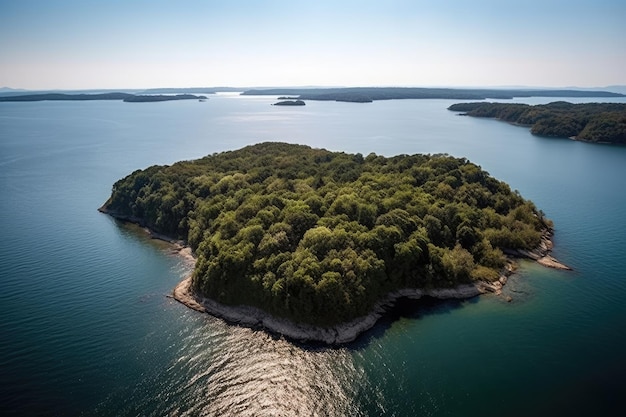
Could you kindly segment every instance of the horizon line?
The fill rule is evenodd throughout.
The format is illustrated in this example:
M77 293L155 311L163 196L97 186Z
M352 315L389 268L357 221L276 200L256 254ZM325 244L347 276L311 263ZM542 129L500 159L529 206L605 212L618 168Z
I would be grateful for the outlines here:
M166 89L184 89L188 90L199 89L208 89L217 90L221 89L240 90L242 91L254 89L309 89L322 88L333 89L356 88L421 88L430 89L434 88L449 89L512 89L516 90L527 89L552 90L570 90L574 89L589 90L596 90L612 88L626 88L626 84L615 84L604 86L585 87L577 86L557 86L509 85L485 85L481 86L453 85L386 85L382 84L380 85L364 85L356 86L334 85L282 85L230 86L226 85L210 86L193 86L189 87L185 86L151 87L127 87L105 88L96 87L78 88L25 88L4 86L0 87L0 91L8 92L13 91L18 92L41 91L109 91L132 90L141 91L145 90Z

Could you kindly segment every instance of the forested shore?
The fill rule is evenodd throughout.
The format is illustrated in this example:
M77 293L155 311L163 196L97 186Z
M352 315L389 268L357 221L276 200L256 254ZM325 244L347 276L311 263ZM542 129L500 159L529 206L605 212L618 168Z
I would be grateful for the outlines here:
M487 103L481 102L452 104L448 109L468 116L492 118L530 127L533 134L542 136L571 138L587 142L626 144L626 104L618 103L588 103L574 104L567 102L560 101L542 105L515 104L509 103Z
M328 327L367 315L372 307L389 293L404 288L438 289L479 282L497 282L507 261L504 250L532 250L540 245L544 234L553 225L534 205L468 160L444 155L402 155L389 158L373 154L365 156L281 143L263 143L234 151L211 155L201 159L139 170L114 184L112 195L101 210L140 223L158 232L187 242L197 257L191 288L200 295L226 305L246 305L258 308L274 316L315 326Z

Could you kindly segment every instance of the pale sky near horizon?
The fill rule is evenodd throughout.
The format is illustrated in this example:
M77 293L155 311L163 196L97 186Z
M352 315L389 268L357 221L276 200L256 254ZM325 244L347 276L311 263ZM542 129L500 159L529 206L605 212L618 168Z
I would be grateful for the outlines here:
M481 86L598 87L626 84L626 0L532 0L513 2L490 0L389 0L373 1L309 0L230 0L226 1L172 0L0 0L0 87L35 89L70 89L226 86Z

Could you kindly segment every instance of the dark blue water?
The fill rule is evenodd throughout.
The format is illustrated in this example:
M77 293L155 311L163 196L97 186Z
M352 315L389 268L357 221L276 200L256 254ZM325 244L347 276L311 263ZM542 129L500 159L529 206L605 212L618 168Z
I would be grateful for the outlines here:
M442 100L404 100L365 104L310 102L303 108L271 107L274 98L221 95L204 102L129 103L115 102L0 103L0 413L22 415L224 415L385 415L406 416L507 415L618 415L625 393L626 262L626 184L626 148L533 137L526 129L495 121L456 116L445 108L453 102ZM119 223L95 210L108 198L113 182L136 169L188 159L267 140L293 142L335 150L380 154L443 153L467 157L535 202L556 223L555 256L573 267L575 272L560 272L525 261L504 291L513 297L511 304L494 295L463 301L402 306L354 345L339 349L304 348L250 329L228 326L219 320L190 311L165 296L190 269L165 243L149 239L140 229Z

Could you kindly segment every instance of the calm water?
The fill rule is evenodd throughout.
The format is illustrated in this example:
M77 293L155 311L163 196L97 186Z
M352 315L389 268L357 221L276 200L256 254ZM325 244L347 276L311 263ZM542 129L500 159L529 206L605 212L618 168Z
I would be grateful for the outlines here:
M0 368L0 415L147 415L268 416L272 415L367 416L609 415L622 409L626 391L626 302L626 217L626 148L533 137L526 129L495 121L457 116L445 109L454 101L438 100L385 101L368 104L309 102L305 108L272 107L273 98L218 95L203 103L189 101L159 103L81 102L0 103ZM304 348L250 329L228 326L221 321L189 310L165 296L190 269L161 242L151 240L135 227L123 225L95 211L108 198L113 182L138 168L195 158L263 141L286 141L341 151L379 154L446 153L469 158L534 201L556 223L555 255L576 270L562 273L525 261L506 289L513 303L491 295L461 302L421 303L418 307L403 305L355 344L341 349ZM545 103L556 99L527 99L532 103Z

